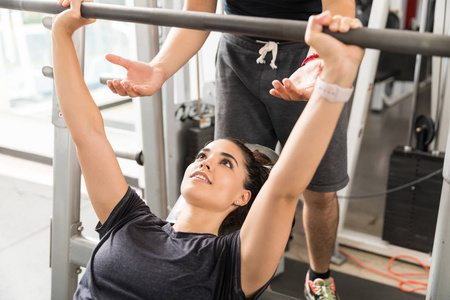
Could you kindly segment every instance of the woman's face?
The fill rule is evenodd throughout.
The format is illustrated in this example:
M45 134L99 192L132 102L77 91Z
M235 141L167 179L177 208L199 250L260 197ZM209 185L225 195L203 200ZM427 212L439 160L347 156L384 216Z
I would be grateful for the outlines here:
M217 140L210 143L204 148L200 150L194 162L187 167L181 186L181 192L184 197L190 204L199 206L217 211L227 210L237 202L248 201L245 197L249 196L249 191L245 190L244 185L246 170L244 159L244 155L239 147L232 142L227 140Z

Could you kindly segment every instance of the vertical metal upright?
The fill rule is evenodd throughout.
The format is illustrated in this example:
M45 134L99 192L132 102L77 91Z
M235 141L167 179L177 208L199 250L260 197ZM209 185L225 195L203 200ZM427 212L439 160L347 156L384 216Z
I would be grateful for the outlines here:
M420 76L422 68L421 69L422 61L422 55L417 53L414 71L413 84L414 87L413 90L412 98L410 110L411 112L408 127L408 139L406 145L411 146L413 145L414 136L413 132L415 132L415 123L417 115L416 108L420 90ZM428 0L423 0L421 10L420 23L419 28L419 32L422 33L426 32L429 12L430 10L430 6L431 2Z
M72 299L78 283L78 275L81 271L77 263L85 262L86 258L96 244L80 237L80 198L81 170L79 166L75 145L70 135L60 110L55 92L53 92L52 122L55 127L55 139L53 163L53 212L51 228L50 264L52 269L51 290L51 296L53 300ZM167 217L167 199L164 148L164 136L161 92L157 92L154 96L140 99L141 120L144 158L146 162L145 173L145 191L147 200L153 212L163 218ZM159 41L158 26L137 25L136 32L138 39L138 59L142 61L150 61L159 50ZM84 72L85 29L81 28L73 36L74 43L82 72ZM136 5L156 7L156 1L136 0Z
M10 108L10 99L4 96L8 94L8 84L6 84L6 72L5 61L4 56L5 58L3 47L0 47L0 88L4 94L2 101L0 101L0 110L9 112ZM3 36L7 36L6 32L10 31L8 24L12 24L9 19L9 11L5 10L0 10L0 34ZM6 44L4 48L8 47ZM5 51L9 51L6 48Z
M432 57L432 81L431 104L431 115L435 117L437 135L433 143L432 149L441 151L445 151L446 145L446 139L448 135L448 124L450 124L450 101L441 101L441 99L450 98L450 77L444 73L450 73L450 69L447 62L449 58L437 57ZM443 35L450 35L450 2L446 0L436 0L435 5L435 10L433 18L433 33Z
M340 261L340 254L338 250L339 237L343 232L348 206L348 199L344 198L350 195L353 184L353 179L356 172L356 168L362 141L367 115L372 94L373 86L379 59L380 51L373 49L366 49L365 55L361 63L356 84L350 116L349 120L347 136L348 140L348 173L350 177L350 182L344 189L338 192L338 196L344 196L339 200L340 206L340 215L338 237L333 257L333 261ZM368 27L379 29L385 28L389 11L389 0L373 0L372 7Z
M449 271L450 259L450 248L448 244L450 241L450 130L448 113L450 101L448 99L448 80L446 73L450 71L448 64L444 60L448 60L448 58L433 57L432 105L433 115L439 116L440 113L442 118L434 121L442 125L437 128L438 134L434 148L442 151L445 149L445 155L443 171L443 183L433 247L426 300L437 300L450 299L450 286L448 282L450 275ZM433 31L437 34L450 34L450 5L447 0L437 0L434 18L434 26ZM436 103L440 101L440 96L444 101L439 105ZM447 137L446 148L444 146L445 137ZM444 88L447 84L447 89Z
M162 94L160 90L150 97L143 97L140 99L142 144L143 148L145 181L145 198L153 213L164 219L168 216L167 190L165 166L165 155L164 132L163 117ZM159 31L157 26L136 24L136 32L138 44L137 51L137 60L149 62L159 51L160 40L159 39ZM135 6L157 7L157 0L135 0Z
M179 175L180 171L179 164L180 159L178 141L178 129L175 116L176 108L175 100L178 93L178 99L186 99L179 95L183 95L183 93L179 93L180 89L176 91L175 88L184 87L184 84L174 84L177 83L183 83L187 80L183 76L183 72L177 72L164 83L162 90L163 117L165 154L165 165L167 185L166 183L168 215L169 214L176 202L180 194ZM179 1L169 0L162 1L162 8L169 9L181 10L183 6L183 3ZM163 27L158 31L162 42L165 41L172 27ZM181 69L184 70L189 68L189 64L187 64Z
M448 244L450 240L450 154L450 133L447 139L446 153L444 161L443 176L444 180L442 189L438 215L434 241L430 272L429 276L426 300L437 300L450 299L450 285L448 285L450 260L450 248Z
M51 229L51 296L53 300L72 299L73 295L78 283L79 266L72 263L70 257L70 243L71 237L78 233L80 225L80 194L81 172L77 157L75 145L70 135L60 110L58 103L56 94L54 88L53 93L52 122L55 126L54 137L53 178L53 211ZM76 31L73 38L82 72L84 68L84 51L85 29L83 28Z

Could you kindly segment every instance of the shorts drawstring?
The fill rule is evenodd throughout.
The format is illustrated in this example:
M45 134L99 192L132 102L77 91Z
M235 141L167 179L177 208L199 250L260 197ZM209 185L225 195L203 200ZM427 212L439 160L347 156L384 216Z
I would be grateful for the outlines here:
M257 64L264 64L266 63L265 58L268 52L272 52L272 59L270 63L270 67L273 69L277 69L277 67L275 64L276 59L278 50L278 42L268 41L262 41L258 40L255 42L259 43L263 43L265 45L261 47L259 51L260 57L256 60Z

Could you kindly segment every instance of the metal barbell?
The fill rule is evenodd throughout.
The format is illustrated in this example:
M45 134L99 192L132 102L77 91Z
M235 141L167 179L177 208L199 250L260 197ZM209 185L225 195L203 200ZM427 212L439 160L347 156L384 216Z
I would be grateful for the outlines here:
M303 41L307 25L307 21L286 20L282 19L229 15L223 15L212 13L153 8L135 7L120 5L89 3L82 3L81 15L86 18L90 18L164 26L185 28L206 31L218 31L280 40ZM352 44L360 47L407 54L421 54L427 56L450 56L450 37L444 35L429 33L421 33L407 30L359 28L345 33L335 33L325 29L327 33L347 44ZM54 14L59 13L66 9L58 5L55 1L29 0L0 0L0 8Z

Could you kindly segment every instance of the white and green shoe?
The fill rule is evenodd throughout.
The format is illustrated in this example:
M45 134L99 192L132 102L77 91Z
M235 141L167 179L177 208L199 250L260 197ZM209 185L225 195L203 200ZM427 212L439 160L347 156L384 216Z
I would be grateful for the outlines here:
M340 300L340 299L336 292L334 281L332 277L325 279L318 278L313 281L309 280L309 271L306 276L304 294L307 300Z

